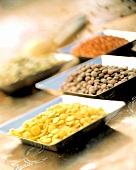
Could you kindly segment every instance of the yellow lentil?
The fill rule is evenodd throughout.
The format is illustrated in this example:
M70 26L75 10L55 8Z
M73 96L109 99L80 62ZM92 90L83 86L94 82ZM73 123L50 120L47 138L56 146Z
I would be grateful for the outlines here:
M97 109L93 107L85 105L76 102L72 104L65 104L63 103L57 104L49 108L44 112L41 113L34 118L31 119L23 123L23 124L20 128L16 129L11 129L9 133L14 136L16 136L30 140L31 140L44 144L48 145L52 145L57 143L63 139L88 125L102 117L106 114L102 108Z

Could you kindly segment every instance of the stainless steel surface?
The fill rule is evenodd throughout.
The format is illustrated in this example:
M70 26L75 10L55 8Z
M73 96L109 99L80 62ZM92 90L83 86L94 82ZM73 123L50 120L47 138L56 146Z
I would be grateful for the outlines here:
M82 150L72 153L64 153L60 154L37 148L36 148L21 144L20 140L0 133L0 169L7 170L42 170L46 169L53 170L101 170L113 170L117 169L134 170L136 169L136 98L134 101L129 103L120 113L121 114L108 122L106 129L101 129L101 133L96 134ZM19 8L2 8L1 10L0 23L12 17L18 21L26 22L30 23L34 21L32 25L28 28L36 28L32 34L32 29L27 34L31 38L39 32L41 32L42 28L46 29L44 36L49 35L52 37L56 34L60 27L61 23L72 16L87 13L90 8L88 1L80 0L56 0L46 1L42 0L40 1L33 1L33 3L28 3L27 6L23 5ZM44 92L34 90L33 94L22 98L13 98L0 93L0 124L19 115L54 98L55 97ZM113 29L129 31L136 31L136 14L135 14L113 20L106 23L95 25L88 23L86 31L84 30L80 37L85 37L89 35L100 31L104 29ZM17 47L16 50L6 51L1 51L1 56L9 56L17 51ZM79 34L71 40L79 39ZM6 32L13 32L11 28ZM14 42L12 37L9 38Z
M47 168L51 170L59 170L63 169L70 170L79 169L83 170L88 168L100 169L119 169L134 170L136 166L135 159L136 153L135 140L135 116L131 116L127 111L127 106L120 114L119 116L109 122L107 125L111 127L105 127L102 132L97 134L86 144L84 148L72 153L60 153L62 154L52 152L38 148L31 147L26 145L22 145L19 140L5 135L1 135L0 140L1 147L0 156L1 169L17 169L15 170L26 169L30 170L34 169L38 170L39 169L43 169ZM132 110L135 111L136 108Z

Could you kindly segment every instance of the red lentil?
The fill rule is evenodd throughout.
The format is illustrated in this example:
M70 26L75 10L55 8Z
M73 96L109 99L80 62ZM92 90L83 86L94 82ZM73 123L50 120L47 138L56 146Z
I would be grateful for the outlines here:
M75 55L76 56L84 57L93 58L97 56L105 54L119 47L128 43L128 40L127 40L123 38L112 36L104 35L102 36L97 36L92 39L89 39L83 42L80 42L80 44L72 48L74 49L71 50L71 54Z

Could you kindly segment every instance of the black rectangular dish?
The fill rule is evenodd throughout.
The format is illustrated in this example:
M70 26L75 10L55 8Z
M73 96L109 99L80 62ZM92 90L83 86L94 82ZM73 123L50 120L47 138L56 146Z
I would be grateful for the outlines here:
M115 101L96 99L92 99L74 96L64 95L53 100L38 107L11 120L5 123L0 125L0 132L7 134L9 134L9 130L12 128L16 129L20 127L24 122L35 117L41 113L46 111L46 109L50 108L50 107L60 103L71 104L75 102L77 102L84 105L91 106L95 108L103 108L106 113L106 115L91 123L85 127L70 135L59 141L58 143L50 145L46 145L39 142L37 142L19 137L22 141L23 143L37 147L39 147L53 151L62 152L60 151L65 151L69 150L73 148L74 149L79 147L84 146L88 139L89 138L91 137L92 133L93 133L100 130L99 127L102 127L106 122L110 120L118 114L121 108L125 106L125 103L121 101Z
M132 57L136 57L136 40L132 41L123 46L120 47L115 50L111 51L112 52L107 53L107 55L111 55L124 56Z
M132 99L132 97L136 96L136 76L126 81L119 84L100 94L96 94L94 95L72 92L66 90L62 90L62 88L61 88L64 83L69 75L73 72L77 70L79 67L83 67L85 65L89 65L89 67L92 63L96 64L100 64L108 66L128 67L128 69L132 69L132 68L136 69L136 58L134 57L127 57L107 55L103 55L94 59L92 59L81 64L77 66L62 73L45 80L38 83L36 83L36 88L48 91L48 92L52 93L55 91L59 93L60 92L67 94L82 96L87 97L103 99L118 100L122 100L127 101Z

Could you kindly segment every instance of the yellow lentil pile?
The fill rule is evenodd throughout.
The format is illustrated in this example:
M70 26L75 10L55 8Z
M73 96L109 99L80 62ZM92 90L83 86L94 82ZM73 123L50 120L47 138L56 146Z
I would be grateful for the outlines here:
M23 124L20 128L16 129L10 129L10 135L12 135L30 140L31 140L44 144L48 145L52 145L57 143L68 136L83 128L93 122L99 119L105 115L106 115L105 111L101 108L96 109L96 108L85 105L81 105L80 103L76 103L70 104L65 104L63 103L57 104L49 108L44 112L41 113L34 118L31 119L23 123Z

